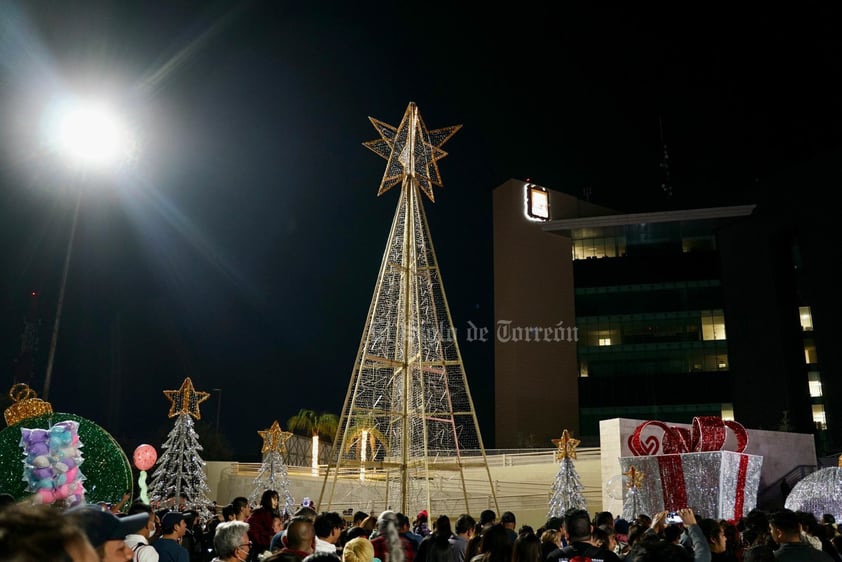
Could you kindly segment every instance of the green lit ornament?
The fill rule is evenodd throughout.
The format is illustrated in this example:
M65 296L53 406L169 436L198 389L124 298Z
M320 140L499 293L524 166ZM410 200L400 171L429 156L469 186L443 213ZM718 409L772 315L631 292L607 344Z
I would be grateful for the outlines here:
M38 428L47 429L59 422L69 420L78 422L78 433L82 446L84 460L79 467L85 477L85 499L87 503L109 502L117 503L127 491L133 495L133 476L130 463L122 448L110 434L94 422L73 414L63 413L53 413L26 418L0 431L0 490L12 494L18 501L31 495L26 491L27 482L23 478L24 468L23 464L24 456L20 446L21 428L34 429Z

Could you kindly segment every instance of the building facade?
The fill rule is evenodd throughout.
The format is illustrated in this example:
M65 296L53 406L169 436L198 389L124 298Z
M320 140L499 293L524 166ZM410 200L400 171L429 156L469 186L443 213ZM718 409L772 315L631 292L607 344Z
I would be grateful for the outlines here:
M780 222L748 205L624 214L519 180L509 180L494 191L494 300L498 337L495 343L496 447L544 446L566 428L589 445L598 443L600 420L615 418L651 419L688 424L694 416L714 415L737 420L748 428L816 433L822 451L833 448L816 336L803 270L791 261L801 256L790 238L780 236ZM501 340L501 325L532 326L531 338ZM573 327L576 341L544 337L549 327ZM529 199L530 187L545 192L549 207L546 215L540 192L535 204Z

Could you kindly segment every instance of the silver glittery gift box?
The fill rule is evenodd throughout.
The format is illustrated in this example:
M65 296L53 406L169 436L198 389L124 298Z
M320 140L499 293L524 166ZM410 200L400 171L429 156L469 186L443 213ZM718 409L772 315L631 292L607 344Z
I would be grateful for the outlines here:
M624 512L643 513L650 515L663 511L676 511L690 506L699 519L703 517L734 520L745 515L756 506L763 457L728 451L713 451L647 456L619 457L622 472L626 475L623 484ZM629 478L631 473L637 478Z

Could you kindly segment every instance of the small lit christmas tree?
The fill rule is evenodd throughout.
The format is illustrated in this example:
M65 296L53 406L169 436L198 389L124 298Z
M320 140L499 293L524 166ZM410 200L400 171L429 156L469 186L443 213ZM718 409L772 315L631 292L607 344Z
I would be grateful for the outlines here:
M253 505L258 503L264 491L269 490L277 491L281 500L279 504L279 511L292 516L294 499L289 490L290 486L287 469L283 456L286 452L285 442L291 437L293 433L282 431L277 419L269 429L257 433L264 439L262 448L263 458L257 477L253 480L253 488L248 500Z
M163 452L158 460L149 492L150 501L154 505L171 505L179 510L183 498L184 509L197 511L205 517L209 515L208 507L211 502L206 495L210 492L205 471L205 463L198 453L203 449L194 428L193 418L200 419L199 404L209 398L209 393L195 390L189 376L183 382L179 390L165 390L164 393L172 403L167 417L177 418L165 442L160 448Z
M548 517L559 517L564 515L565 511L571 508L587 509L585 499L583 495L583 485L573 462L576 457L576 448L581 442L571 437L566 428L560 438L551 441L558 446L555 459L560 461L560 466L552 487L552 495L550 499Z
M641 495L641 489L643 478L643 473L638 470L633 466L629 466L628 472L623 473L623 484L627 491L624 498L623 509L623 516L627 521L631 521L635 519L637 515L643 512Z

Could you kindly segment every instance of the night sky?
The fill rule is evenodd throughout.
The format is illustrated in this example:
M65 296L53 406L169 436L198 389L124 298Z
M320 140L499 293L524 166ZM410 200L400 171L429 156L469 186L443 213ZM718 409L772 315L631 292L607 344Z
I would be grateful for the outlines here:
M55 410L84 416L107 428L128 450L145 441L157 446L172 426L163 390L174 389L189 375L198 390L223 389L201 405L200 441L210 442L217 418L230 454L240 460L259 460L259 431L304 409L340 413L399 192L376 196L386 162L361 145L377 136L368 116L397 126L409 102L416 102L429 129L462 124L440 165L444 186L425 207L456 328L493 324L491 192L510 178L524 179L625 211L707 206L769 199L769 181L781 172L839 148L842 137L842 43L834 14L811 10L743 14L706 4L703 12L638 11L639 6L585 8L527 1L470 9L453 2L169 2L3 2L0 10L0 392L13 384L31 292L38 291L39 342L30 381L40 394L77 189L84 189L49 398ZM108 176L82 177L65 168L45 144L44 108L66 93L103 92L122 108L143 142L135 160ZM493 345L462 341L461 350L487 448L493 446ZM663 142L668 146L671 196L663 188Z

